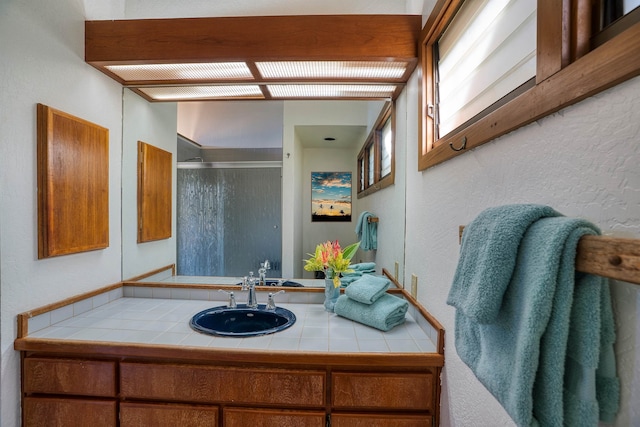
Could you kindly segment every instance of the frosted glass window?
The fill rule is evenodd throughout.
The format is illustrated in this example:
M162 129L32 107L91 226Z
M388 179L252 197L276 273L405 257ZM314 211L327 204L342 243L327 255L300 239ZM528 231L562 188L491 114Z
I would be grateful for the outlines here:
M381 177L384 177L391 173L392 147L392 132L391 121L389 118L382 129L381 134Z
M439 101L438 108L438 132L440 137L452 131L536 75L536 2L531 0L478 0L476 1L465 1L440 39L437 44L437 68Z
M374 179L375 177L375 152L373 148L369 150L368 155L368 185L373 185L375 181Z
M393 104L390 102L384 105L360 151L357 158L360 177L360 185L358 189L358 197L360 198L382 189L394 183L394 147Z

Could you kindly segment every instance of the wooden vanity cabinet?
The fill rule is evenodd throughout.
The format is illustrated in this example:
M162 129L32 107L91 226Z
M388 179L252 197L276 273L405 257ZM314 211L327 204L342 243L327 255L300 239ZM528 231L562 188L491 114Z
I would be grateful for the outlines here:
M312 364L301 362L310 358L304 356L299 363L265 363L263 356L220 353L222 360L202 360L190 355L194 360L152 357L154 349L142 358L125 355L104 356L112 350L104 349L92 359L88 350L79 351L76 358L66 352L64 358L41 349L36 352L23 352L22 363L23 398L23 426L121 426L241 427L254 425L280 427L415 427L432 426L437 416L437 377L440 368L436 366L394 366L393 360L375 359L372 363L342 364L340 356L312 355ZM230 362L235 356L252 360Z

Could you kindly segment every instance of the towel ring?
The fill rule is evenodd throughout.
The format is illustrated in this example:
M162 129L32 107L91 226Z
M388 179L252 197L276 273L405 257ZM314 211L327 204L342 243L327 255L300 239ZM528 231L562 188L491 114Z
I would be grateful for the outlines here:
M464 150L466 147L467 142L467 138L465 135L462 139L462 146L461 144L460 148L456 148L453 146L453 142L450 142L449 145L452 150L458 152Z

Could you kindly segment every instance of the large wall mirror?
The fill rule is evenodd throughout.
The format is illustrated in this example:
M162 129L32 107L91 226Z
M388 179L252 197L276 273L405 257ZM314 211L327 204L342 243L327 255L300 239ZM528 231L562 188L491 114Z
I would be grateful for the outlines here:
M291 279L313 278L313 274L303 270L303 261L319 242L336 239L345 245L357 241L355 230L360 212L369 211L380 217L378 251L358 252L355 262L380 261L378 271L384 268L394 273L404 265L404 244L396 236L404 236L404 148L396 158L396 183L383 191L364 198L357 199L357 155L385 105L385 101L217 101L177 103L150 103L128 89L124 89L122 188L123 230L123 280L134 277L175 262L178 275L240 277L259 270L261 261L270 260L269 277ZM140 244L136 242L135 171L135 143L144 140L174 154L174 232L170 239ZM312 172L346 172L353 177L351 196L352 220L347 222L312 222L311 177Z

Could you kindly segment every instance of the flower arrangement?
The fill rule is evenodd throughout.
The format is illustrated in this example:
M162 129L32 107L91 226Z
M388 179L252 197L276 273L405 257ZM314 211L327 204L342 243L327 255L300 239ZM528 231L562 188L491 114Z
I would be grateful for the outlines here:
M354 243L342 249L337 239L335 242L328 241L324 243L317 245L314 254L307 254L311 257L305 261L304 269L307 271L324 271L327 278L333 278L333 283L336 288L340 286L340 273L353 273L353 269L349 269L351 259L355 254L361 242Z

